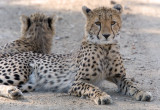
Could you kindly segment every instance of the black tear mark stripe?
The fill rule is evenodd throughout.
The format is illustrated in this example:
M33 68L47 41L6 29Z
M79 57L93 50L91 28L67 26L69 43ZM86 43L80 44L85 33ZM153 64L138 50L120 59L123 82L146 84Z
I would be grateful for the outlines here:
M116 35L115 34L113 30L113 26L111 24L111 29L114 35L114 39ZM112 20L112 16L111 14L111 18Z
M99 36L99 34L101 30L101 24L98 26L100 27L99 31L97 35L97 38L100 39Z
M97 35L97 38L100 39L99 36L99 34L101 30L101 21L99 26L100 28ZM99 17L99 21L101 17L101 16L100 14Z
M111 29L114 35L114 39L115 38L115 34L111 25Z
M111 29L114 35L114 39L115 38L115 34L113 30L113 26L111 24ZM112 15L111 18L112 20Z

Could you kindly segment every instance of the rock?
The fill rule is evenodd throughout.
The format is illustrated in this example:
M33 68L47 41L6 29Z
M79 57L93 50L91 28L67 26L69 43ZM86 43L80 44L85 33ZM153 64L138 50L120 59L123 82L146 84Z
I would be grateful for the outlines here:
M135 78L133 77L132 76L131 81L135 82Z
M57 20L59 21L63 20L63 17L59 16L58 16Z
M60 40L62 38L60 37L55 37L56 40Z
M116 1L112 0L109 2L112 4L116 4Z
M139 53L137 52L133 52L132 55L135 54Z
M141 76L144 74L141 74L143 73L139 74ZM143 80L142 79L142 81L143 81Z
M124 60L131 60L131 58L129 57L125 57Z
M69 38L69 36L65 36L64 38Z
M70 26L72 30L75 26L74 25L70 25Z
M63 37L55 37L56 40L61 40L62 39L69 38L69 36L65 36Z
M124 9L127 10L131 10L128 6L124 6Z
M143 66L139 66L139 68L146 68Z
M136 49L135 46L132 46L132 49Z
M76 103L76 101L71 101L74 103Z

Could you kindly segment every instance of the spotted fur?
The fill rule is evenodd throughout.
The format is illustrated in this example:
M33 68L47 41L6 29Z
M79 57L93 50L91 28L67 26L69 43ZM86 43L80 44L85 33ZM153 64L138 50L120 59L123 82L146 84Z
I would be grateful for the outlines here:
M20 19L21 19L22 26L21 27L21 34L22 34L20 38L19 39L12 42L8 43L3 46L0 47L0 54L8 54L10 53L15 54L13 53L27 52L32 51L38 53L50 53L51 49L53 36L55 33L54 25L55 19L55 17L54 16L48 17L43 14L38 13L34 13L36 14L33 14L28 17L24 15L22 15Z
M116 43L114 39L118 33L121 27L121 15L122 9L121 5L117 5L113 8L109 8L103 7L92 10L84 6L82 9L87 18L86 28L86 32L79 51L73 54L68 54L64 55L60 54L58 55L56 54L44 55L30 52L17 54L9 57L9 59L3 58L0 63L1 71L5 71L6 75L1 75L5 72L2 72L0 77L2 86L7 85L12 85L18 86L19 90L23 92L42 90L48 91L59 92L67 92L71 95L87 98L94 101L96 104L103 105L112 103L112 99L110 95L100 89L97 85L103 80L108 80L116 84L119 91L126 95L128 95L140 101L152 101L152 96L150 92L143 91L138 88L130 79L126 77L126 73L121 56L119 52L119 47ZM15 93L19 93L17 96L12 95L8 92L9 95L3 94L0 92L2 96L6 96L13 99L13 96L20 98L20 91ZM31 65L27 74L22 71L25 67L25 65ZM7 65L11 70L7 71ZM11 86L6 86L7 90ZM16 81L15 78L20 78ZM16 70L12 69L16 68ZM33 73L30 75L28 74Z

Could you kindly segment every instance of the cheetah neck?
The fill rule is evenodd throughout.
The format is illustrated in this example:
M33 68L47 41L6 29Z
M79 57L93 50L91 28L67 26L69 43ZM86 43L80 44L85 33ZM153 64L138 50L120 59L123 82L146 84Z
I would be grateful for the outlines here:
M53 37L42 37L36 36L38 37L34 37L34 40L32 37L30 38L21 37L20 41L23 42L23 43L28 45L29 44L32 48L31 52L32 51L38 53L45 53L46 54L50 53L52 44L52 41Z
M105 44L98 44L87 41L82 41L81 49L86 47L87 46L88 47L90 45L101 48L103 50L108 52L108 51L112 49L116 50L114 49L118 50L119 50L119 45L117 43Z

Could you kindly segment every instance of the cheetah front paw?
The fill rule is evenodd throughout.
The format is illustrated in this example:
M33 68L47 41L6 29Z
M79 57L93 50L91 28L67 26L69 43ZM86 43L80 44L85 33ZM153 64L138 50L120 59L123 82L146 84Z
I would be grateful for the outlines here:
M153 97L151 93L150 92L146 92L142 91L138 93L135 98L137 99L135 100L142 101L152 101Z
M94 99L94 102L98 105L104 105L111 104L113 102L110 96L111 95L109 95L105 93L102 94L102 95Z
M8 90L8 96L9 98L14 100L19 99L20 99L24 98L22 92L20 90L13 86L11 86Z

